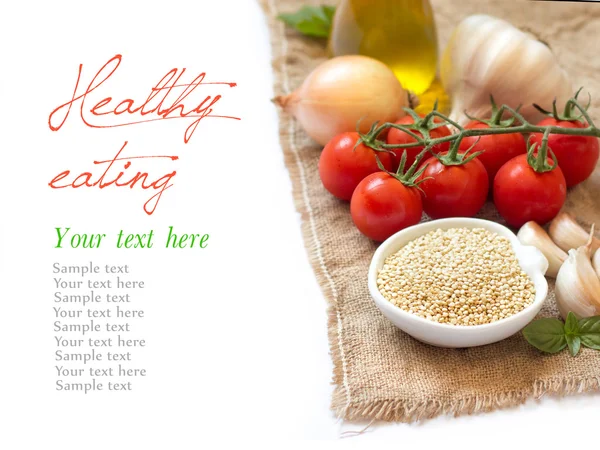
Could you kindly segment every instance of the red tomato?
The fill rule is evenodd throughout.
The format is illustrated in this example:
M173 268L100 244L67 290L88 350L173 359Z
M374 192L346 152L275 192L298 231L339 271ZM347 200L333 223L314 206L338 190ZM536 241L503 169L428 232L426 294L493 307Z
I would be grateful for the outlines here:
M541 225L551 220L558 214L566 199L566 181L559 166L550 171L541 173L536 172L527 162L527 155L519 155L506 163L498 172L494 180L493 194L494 202L500 214L508 224L514 227L519 227L529 221L534 221ZM552 164L552 160L548 158L548 164Z
M423 150L424 146L418 146L409 148L392 150L395 156L394 159L395 169L399 166L403 151L407 151L407 160L404 168L409 168L413 163L418 155ZM387 144L406 144L416 142L414 138L402 130L394 128L390 128L386 140ZM434 139L451 135L451 132L447 126L442 126L430 131L430 137ZM449 150L450 146L450 142L445 142L432 147L432 153L438 153ZM405 125L413 124L414 120L412 116L406 115L395 123ZM442 119L434 118L434 122L439 123ZM418 136L422 136L420 132L414 131Z
M430 177L418 185L423 191L423 209L431 218L460 217L472 217L479 211L486 201L489 189L488 175L482 163L476 158L462 165L444 165L437 158L432 156L422 164L429 164L419 179L420 180Z
M325 188L333 195L343 200L350 200L353 192L357 185L367 176L380 170L376 161L376 152L362 143L354 148L360 136L357 132L347 132L336 136L324 147L319 160L319 174ZM391 154L379 151L378 155L381 162L387 170L392 170L393 165Z
M405 186L402 182L385 172L380 172L368 176L358 185L351 199L350 209L352 218L359 231L373 240L382 241L399 231L420 221L422 213L422 202L420 193L415 187Z
M509 134L488 135L477 137L473 136L464 138L461 142L459 149L462 153L474 145L472 152L484 151L477 157L482 163L487 171L491 189L495 175L499 169L509 160L518 155L527 153L527 145L522 133L511 133ZM465 126L466 129L478 129L491 128L488 124L477 121L472 121Z
M549 134L548 147L552 150L555 155L568 187L573 186L587 179L593 171L599 158L600 150L598 139L590 136L574 136L554 134ZM587 124L582 123L578 121L560 121L550 117L541 121L538 126L556 126L564 128L586 128ZM536 143L541 144L543 134L535 133L532 136L532 141Z

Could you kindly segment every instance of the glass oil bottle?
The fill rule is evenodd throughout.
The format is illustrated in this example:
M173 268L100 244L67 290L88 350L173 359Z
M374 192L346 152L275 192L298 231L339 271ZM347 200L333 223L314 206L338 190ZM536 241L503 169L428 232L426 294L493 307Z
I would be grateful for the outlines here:
M336 10L332 26L329 43L329 50L332 56L351 54L360 54L373 57L387 64L394 72L404 88L418 94L424 93L431 85L436 75L437 63L437 38L435 24L431 6L428 0L342 0Z

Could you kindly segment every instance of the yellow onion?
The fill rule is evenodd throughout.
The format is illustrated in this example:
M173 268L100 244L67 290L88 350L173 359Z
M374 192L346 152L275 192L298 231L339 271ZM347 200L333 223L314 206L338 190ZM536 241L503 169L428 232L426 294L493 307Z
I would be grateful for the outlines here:
M323 146L335 136L341 133L355 130L360 120L360 132L366 133L375 121L394 122L406 114L403 109L409 102L408 92L404 89L390 68L378 60L361 55L350 55L333 58L323 63L313 70L298 89L289 95L276 97L273 101L287 112L295 116L309 136Z

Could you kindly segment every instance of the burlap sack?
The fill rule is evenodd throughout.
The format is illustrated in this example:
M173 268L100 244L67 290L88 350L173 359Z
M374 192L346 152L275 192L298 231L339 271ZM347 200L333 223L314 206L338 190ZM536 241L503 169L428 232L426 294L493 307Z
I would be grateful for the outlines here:
M495 344L476 348L455 350L436 348L420 343L393 326L374 306L367 289L367 269L376 245L360 234L352 224L347 203L338 201L326 192L321 184L317 169L320 148L308 138L293 118L280 114L281 143L293 185L293 196L303 221L302 226L306 247L316 275L328 302L330 347L334 364L332 408L337 416L346 420L377 419L392 421L412 421L444 414L465 414L512 406L547 394L562 395L600 390L600 352L585 349L574 359L566 351L556 355L544 355L529 345L520 334ZM452 29L462 17L477 12L484 12L507 19L518 26L527 26L549 43L577 86L585 86L593 95L592 116L600 119L600 4L474 0L432 0L442 50ZM306 75L325 58L324 42L301 36L274 18L281 12L295 11L303 4L320 4L322 0L261 0L268 19L273 51L276 95L287 94L300 85ZM575 212L582 222L600 224L600 170L597 169L591 179L569 192L566 210ZM557 316L552 290L540 316ZM479 217L501 221L492 205L486 205Z

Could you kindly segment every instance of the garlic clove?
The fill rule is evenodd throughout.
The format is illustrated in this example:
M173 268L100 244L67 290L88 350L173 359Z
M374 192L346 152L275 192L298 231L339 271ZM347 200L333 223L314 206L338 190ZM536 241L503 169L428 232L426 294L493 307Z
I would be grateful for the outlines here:
M596 250L592 259L592 265L594 268L594 269L600 279L600 250Z
M590 260L591 252L591 248L594 226L586 244L576 249L569 250L567 259L561 267L556 278L555 291L556 302L561 315L565 320L569 311L571 311L579 318L589 317L597 315L600 315L600 279L594 269Z
M567 213L562 212L555 217L550 224L549 229L549 234L556 245L565 251L572 249L576 249L587 243L590 234L583 229L577 222L573 216ZM592 242L591 245L592 252L600 248L600 240L591 235Z
M536 247L537 249L541 251L548 261L549 265L548 269L545 275L555 279L561 266L568 256L564 251L554 244L544 229L534 221L530 221L523 225L517 234L517 236L522 244Z

